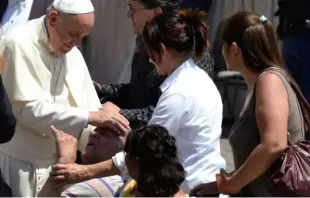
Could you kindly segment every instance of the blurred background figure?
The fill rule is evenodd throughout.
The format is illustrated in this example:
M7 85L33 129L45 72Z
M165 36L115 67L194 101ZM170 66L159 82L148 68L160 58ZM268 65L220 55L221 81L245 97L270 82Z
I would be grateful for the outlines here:
M4 32L16 25L18 25L24 23L29 20L40 17L40 16L44 15L47 8L52 2L52 0L1 0L0 3L0 36L4 34Z
M93 80L101 84L114 83L125 83L130 81L131 66L131 62L135 47L135 35L132 26L131 20L128 20L127 13L128 9L127 0L92 0L95 10L96 21L93 29L90 33L84 40L82 46L83 55Z
M182 9L189 8L194 9L198 9L203 10L208 12L212 4L212 0L181 0L180 7Z
M310 101L310 79L308 76L310 72L309 50L310 50L310 0L278 0L278 4L279 8L275 15L279 17L278 36L283 42L283 55L288 68L291 73L301 88L308 102Z

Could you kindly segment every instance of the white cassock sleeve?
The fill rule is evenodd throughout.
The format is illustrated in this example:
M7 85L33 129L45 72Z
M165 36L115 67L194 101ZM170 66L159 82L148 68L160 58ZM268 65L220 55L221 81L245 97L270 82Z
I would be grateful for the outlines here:
M184 117L187 116L188 109L188 105L186 100L184 96L180 94L163 94L160 99L155 109L151 119L148 124L149 125L156 124L164 127L168 130L170 135L175 136L178 132L182 123L184 123ZM118 152L112 159L115 166L117 166L121 173L122 179L128 179L128 171L125 164L125 152Z
M23 108L21 108L20 114L15 114L19 122L24 125L31 128L38 133L40 133L44 136L54 137L53 131L47 130L52 124L58 129L62 130L68 133L77 138L79 138L81 133L83 129L87 128L88 124L88 119L89 111L80 109L73 107L64 107L59 104L49 103L51 102L37 100L32 102L27 103Z

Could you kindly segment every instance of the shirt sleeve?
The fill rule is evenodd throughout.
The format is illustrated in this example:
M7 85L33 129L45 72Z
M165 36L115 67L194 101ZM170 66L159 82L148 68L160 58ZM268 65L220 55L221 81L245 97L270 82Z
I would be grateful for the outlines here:
M125 164L125 155L124 151L118 153L112 157L112 160L115 166L119 169L121 174L120 175L124 181L126 181L130 178L128 172L127 168Z
M154 106L147 106L149 107L138 109L122 109L120 110L120 114L124 116L127 120L131 121L138 120L143 121L147 123L150 120L155 108Z
M61 193L61 197L101 197L102 195L94 189L94 187L89 185L85 182L81 182L83 183L78 183L71 186L67 189Z
M65 107L62 105L39 100L30 102L20 108L15 109L20 109L20 113L17 112L15 113L18 121L22 124L33 129L33 131L39 135L53 137L54 135L49 129L50 126L53 125L57 128L67 132L73 136L79 138L83 129L87 128L88 121L88 117L89 111L80 109L73 107Z
M188 109L188 105L186 99L183 95L179 94L164 94L160 99L155 109L152 117L150 121L149 120L149 125L154 124L156 124L166 128L169 132L170 135L175 136L181 128L181 124L184 123L185 116L187 116Z

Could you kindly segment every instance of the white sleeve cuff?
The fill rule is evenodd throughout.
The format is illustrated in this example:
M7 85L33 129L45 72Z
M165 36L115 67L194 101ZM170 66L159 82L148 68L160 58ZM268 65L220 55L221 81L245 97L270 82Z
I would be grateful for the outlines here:
M116 167L120 170L122 179L125 181L126 181L131 177L129 177L127 168L125 164L125 154L123 151L116 154L116 155L112 157L112 160Z

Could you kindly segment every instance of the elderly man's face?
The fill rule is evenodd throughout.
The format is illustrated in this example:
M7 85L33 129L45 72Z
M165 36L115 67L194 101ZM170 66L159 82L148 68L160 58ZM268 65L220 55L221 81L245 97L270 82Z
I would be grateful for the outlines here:
M116 133L107 128L98 128L96 129L90 133L89 140L85 150L82 154L82 162L85 164L92 164L107 160L114 156L114 155L122 150L124 146L125 142L125 137L117 136Z
M72 48L76 46L80 46L82 38L88 35L94 24L94 13L83 14L79 15L67 15L60 13L57 11L53 11L48 15L49 30L49 34L52 50L58 55L63 55L69 52Z

